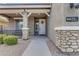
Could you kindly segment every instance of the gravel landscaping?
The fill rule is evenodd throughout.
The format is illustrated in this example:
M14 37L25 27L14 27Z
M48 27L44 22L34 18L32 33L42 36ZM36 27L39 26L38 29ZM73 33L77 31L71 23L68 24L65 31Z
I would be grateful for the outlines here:
M26 40L18 39L18 44L9 46L4 44L0 44L0 56L21 56L24 51L27 47L30 42L30 40Z

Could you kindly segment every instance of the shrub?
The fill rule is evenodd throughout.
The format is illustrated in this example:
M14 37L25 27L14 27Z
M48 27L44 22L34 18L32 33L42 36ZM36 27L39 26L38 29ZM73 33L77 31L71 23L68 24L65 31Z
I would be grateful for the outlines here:
M5 36L6 38L6 34L0 34L0 44L3 44L3 40Z
M9 36L4 37L3 41L5 45L6 44L9 45L13 45L17 44L17 40L16 36L12 36L8 35Z

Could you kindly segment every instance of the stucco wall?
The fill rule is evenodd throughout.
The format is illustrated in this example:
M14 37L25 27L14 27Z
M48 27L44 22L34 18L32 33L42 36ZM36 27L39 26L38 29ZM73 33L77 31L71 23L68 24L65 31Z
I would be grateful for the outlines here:
M15 30L16 26L16 21L15 23L14 19L10 18L9 21L9 23L7 23L4 29L5 30Z
M64 4L64 18L66 18L67 16L78 16L79 17L79 9L72 8L72 9L69 7L69 3ZM79 26L79 21L78 22L66 22L65 20L64 24L65 26ZM65 19L66 20L66 19Z
M70 8L69 3L62 3L64 4L60 3L55 3L53 4L52 5L52 6L49 18L48 19L48 36L55 44L56 42L56 40L54 28L60 26L79 26L79 21L77 22L66 22L66 17L69 16L78 16L79 18L79 9L71 8L73 9Z
M63 10L64 5L62 4L56 3L58 4L54 3L56 4L52 4L51 12L49 13L51 13L48 19L48 37L55 43L56 43L55 30L54 29L55 27L64 25L64 8Z
M34 17L30 16L32 17L29 17L29 21L28 19L29 23L30 33L30 35L34 35Z

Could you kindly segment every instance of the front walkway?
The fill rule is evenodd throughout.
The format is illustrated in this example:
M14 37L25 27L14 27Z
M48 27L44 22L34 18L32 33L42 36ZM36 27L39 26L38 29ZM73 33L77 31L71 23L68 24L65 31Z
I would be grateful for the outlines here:
M41 37L43 36L39 37L32 37L32 41L31 42L24 52L23 55L24 56L51 56L51 54L48 47L46 42L47 38L45 37Z

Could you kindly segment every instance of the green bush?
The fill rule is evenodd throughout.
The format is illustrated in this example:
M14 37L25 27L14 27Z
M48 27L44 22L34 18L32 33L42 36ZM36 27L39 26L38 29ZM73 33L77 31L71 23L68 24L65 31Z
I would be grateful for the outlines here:
M6 34L0 34L0 44L3 44L3 40L5 36L6 38Z
M9 45L13 45L17 44L17 40L16 36L12 36L8 35L9 36L4 37L3 41L5 45L6 44Z

